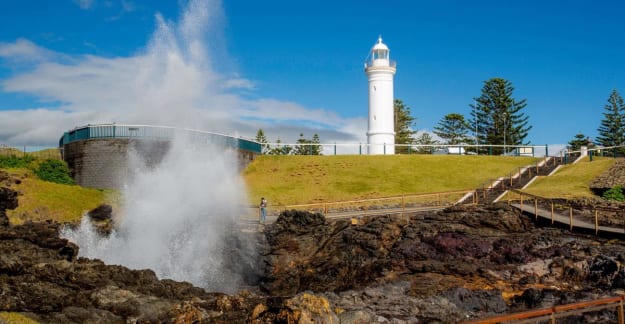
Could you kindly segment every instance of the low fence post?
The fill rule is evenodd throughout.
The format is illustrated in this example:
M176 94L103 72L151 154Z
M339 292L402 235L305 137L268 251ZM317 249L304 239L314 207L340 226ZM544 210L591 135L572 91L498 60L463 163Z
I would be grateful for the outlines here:
M535 218L537 221L538 217L538 212L537 199L535 196L534 200L535 214Z
M573 209L570 205L569 209L570 219L570 230L572 233L573 227Z
M595 220L595 235L598 235L598 211L599 210L595 209L595 214L594 212Z
M552 200L551 202L551 223L553 226L554 222L554 204Z

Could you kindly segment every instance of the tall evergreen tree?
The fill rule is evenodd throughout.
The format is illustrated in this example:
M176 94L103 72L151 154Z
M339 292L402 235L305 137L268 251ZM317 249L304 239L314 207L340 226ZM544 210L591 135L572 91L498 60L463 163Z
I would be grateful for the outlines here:
M314 134L312 140L305 138L303 133L300 133L300 137L297 141L297 145L293 148L292 154L297 155L321 155L321 145L319 145L320 141L318 134Z
M529 143L524 141L532 127L528 123L529 116L526 116L521 110L526 107L526 100L524 99L517 101L513 98L512 93L514 89L510 81L500 78L494 78L485 81L480 98L474 98L476 104L469 106L473 108L471 114L472 117L471 124L477 124L477 132L478 144L503 145L524 145ZM504 151L500 148L495 148L494 151L497 155Z
M259 129L256 135L255 140L257 142L261 144L261 152L262 154L266 154L270 151L270 147L269 145L266 137L263 130L261 129Z
M623 99L616 90L613 90L608 100L608 104L605 105L604 119L601 122L598 132L597 143L603 146L616 146L625 144L625 104Z
M467 134L469 131L469 124L465 119L463 115L456 113L452 113L444 116L442 120L434 128L434 133L441 138L446 141L447 144L466 144L471 143L471 140Z
M404 104L402 100L398 99L394 99L394 115L395 117L394 121L395 139L395 144L414 144L414 139L413 137L416 132L413 129L415 117L411 116L410 107ZM408 146L397 146L394 151L399 154L404 154L408 152Z
M431 154L436 150L435 145L439 144L439 142L432 137L429 133L425 132L423 132L420 136L415 139L415 144L422 145L424 146L419 146L416 148L416 152L420 154Z
M268 152L269 155L287 155L291 154L293 148L291 146L281 145L281 140L277 139L276 143L276 147L270 149Z
M313 136L312 141L311 139L312 149L313 155L322 155L322 147L320 144L320 138L318 134L316 132Z
M572 151L576 151L580 150L581 146L587 146L589 142L589 138L585 135L581 133L579 133L575 135L574 139L568 142L568 149Z

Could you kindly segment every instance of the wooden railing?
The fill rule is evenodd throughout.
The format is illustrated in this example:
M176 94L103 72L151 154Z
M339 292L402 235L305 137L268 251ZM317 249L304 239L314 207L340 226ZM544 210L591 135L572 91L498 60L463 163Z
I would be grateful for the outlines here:
M525 322L531 320L530 322L547 321L551 324L555 324L557 318L575 315L580 315L588 312L604 310L614 308L617 313L618 323L625 324L624 307L625 296L619 296L617 297L612 297L591 301L587 301L575 303L528 311L473 320L462 322L464 324L486 324L521 321Z
M407 194L396 196L341 201L325 202L305 204L281 205L269 205L266 211L268 217L277 217L281 212L294 209L323 214L325 216L364 216L394 213L399 214L415 211L422 209L434 209L447 207L455 204L464 197L470 197L463 204L474 204L477 202L474 190L459 190L457 191L448 191L431 193L413 194ZM251 213L247 217L259 217L260 213L258 206L250 206Z
M507 200L509 205L516 204L524 211L533 213L536 219L539 217L549 217L553 225L556 221L570 226L568 229L572 231L574 227L580 227L588 229L594 229L596 235L601 231L605 231L617 233L621 233L625 232L625 211L619 208L597 207L586 207L575 204L569 201L563 201L556 199L547 198L527 193L519 190L512 189L508 191Z

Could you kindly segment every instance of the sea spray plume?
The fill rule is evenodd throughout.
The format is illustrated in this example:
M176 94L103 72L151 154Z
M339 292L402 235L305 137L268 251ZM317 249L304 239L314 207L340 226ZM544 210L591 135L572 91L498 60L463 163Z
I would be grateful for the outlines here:
M161 278L187 281L212 291L234 292L246 274L236 272L232 264L251 265L255 261L250 259L232 260L228 259L254 256L250 246L235 228L235 219L245 212L241 204L246 201L245 188L238 174L236 155L233 150L207 144L190 143L185 139L177 137L164 159L155 167L147 167L140 158L132 158L132 176L124 191L123 217L119 219L116 230L107 238L99 237L88 222L83 221L80 227L74 230L64 229L62 235L79 245L81 256L101 259L107 263L124 265L134 269L151 268ZM226 252L235 246L246 251L237 251L235 257Z

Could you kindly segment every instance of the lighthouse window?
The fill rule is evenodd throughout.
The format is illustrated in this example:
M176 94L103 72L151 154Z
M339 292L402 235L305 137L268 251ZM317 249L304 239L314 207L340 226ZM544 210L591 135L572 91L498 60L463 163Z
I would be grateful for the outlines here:
M376 50L374 54L374 59L387 59L388 52L384 50Z

